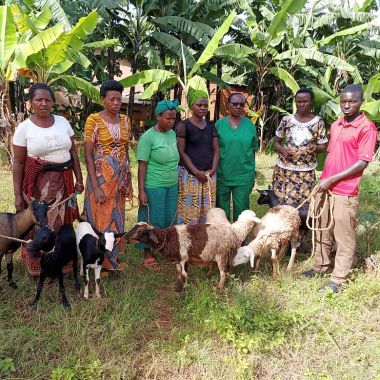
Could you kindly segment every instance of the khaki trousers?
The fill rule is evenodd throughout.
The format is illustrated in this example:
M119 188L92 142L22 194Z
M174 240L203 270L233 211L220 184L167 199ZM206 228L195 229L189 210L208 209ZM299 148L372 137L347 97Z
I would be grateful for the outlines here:
M318 193L316 199L316 203L317 213L319 213L325 200L327 202L320 219L320 223L315 224L321 229L328 226L331 219L330 212L330 205L333 204L332 218L333 220L331 228L325 231L316 231L316 246L314 270L321 273L325 273L331 265L330 255L335 241L336 247L336 255L331 279L333 283L341 284L347 280L353 261L356 245L356 233L358 205L358 197L354 196L346 196L324 193Z

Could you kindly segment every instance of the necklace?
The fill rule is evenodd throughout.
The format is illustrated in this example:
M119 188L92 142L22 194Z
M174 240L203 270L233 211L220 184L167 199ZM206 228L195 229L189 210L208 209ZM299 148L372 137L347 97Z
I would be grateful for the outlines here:
M241 122L241 118L237 124L232 122L231 118L232 117L228 116L228 121L230 125L233 129L237 129Z

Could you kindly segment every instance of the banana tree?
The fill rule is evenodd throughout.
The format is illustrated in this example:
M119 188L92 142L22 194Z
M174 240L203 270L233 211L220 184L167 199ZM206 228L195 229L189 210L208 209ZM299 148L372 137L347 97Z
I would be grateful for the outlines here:
M182 71L183 75L179 75L167 70L158 69L152 70L145 70L125 78L120 81L124 87L132 87L140 84L146 86L144 93L139 97L142 99L151 99L158 91L165 92L179 82L186 98L189 91L201 89L207 92L207 89L204 78L202 78L202 69L210 60L214 55L219 43L228 31L237 13L233 11L225 20L220 27L214 34L200 55L196 60L188 50L185 54L185 49L183 44L181 44L181 53ZM191 57L189 63L189 53Z

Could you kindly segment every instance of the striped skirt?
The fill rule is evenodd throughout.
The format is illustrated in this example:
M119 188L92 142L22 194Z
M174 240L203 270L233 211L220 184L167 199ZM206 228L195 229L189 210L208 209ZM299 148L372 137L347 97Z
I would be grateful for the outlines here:
M177 210L178 216L178 224L192 224L205 223L207 211L211 208L215 207L216 195L216 174L214 174L211 181L202 184L196 177L188 172L186 168L180 165L178 168L178 178L179 182L178 185L179 189L178 198L178 206Z
M305 171L296 171L284 169L276 165L273 174L273 181L272 185L275 193L279 198L283 204L299 204L309 196L315 184L315 170Z

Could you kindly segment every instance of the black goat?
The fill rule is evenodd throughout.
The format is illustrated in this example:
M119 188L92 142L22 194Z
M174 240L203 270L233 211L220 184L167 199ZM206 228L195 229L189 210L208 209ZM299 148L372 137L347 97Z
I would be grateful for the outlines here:
M28 208L18 213L0 213L0 234L6 236L17 238L23 238L31 229L35 224L42 227L47 224L47 219L48 203L44 201L32 200L24 196L25 199L28 204ZM14 241L6 238L0 237L0 273L1 271L1 263L4 255L6 256L8 283L11 288L16 289L17 285L13 278L13 253L20 247L20 243Z
M79 291L80 285L77 274L77 254L75 233L72 224L66 224L61 227L56 235L52 230L47 227L45 227L38 229L32 242L28 244L28 249L32 251L41 251L41 271L36 296L31 306L36 306L39 300L46 277L50 277L52 279L58 278L59 284L59 289L62 296L62 302L64 307L71 307L66 297L63 279L63 275L62 268L71 261L73 262L73 272L76 290Z
M266 190L256 190L258 191L260 195L257 201L258 206L259 205L268 204L270 208L272 208L281 204L282 204L281 201L275 193L273 189L269 188ZM303 230L308 230L306 223L308 212L309 207L309 203L307 202L298 210L300 215L301 223L300 228ZM299 205L295 204L288 204L288 205L296 208Z

